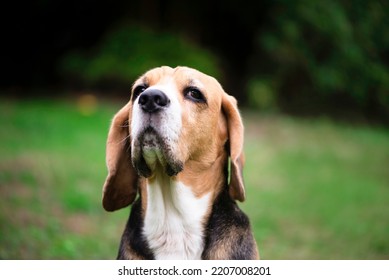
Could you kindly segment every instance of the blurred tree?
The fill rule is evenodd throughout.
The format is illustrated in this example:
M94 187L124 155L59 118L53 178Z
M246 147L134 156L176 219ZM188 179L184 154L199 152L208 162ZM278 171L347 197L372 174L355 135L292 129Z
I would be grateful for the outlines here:
M268 89L266 94L277 95L272 100L278 100L272 104L286 111L300 111L312 113L321 109L343 114L353 111L362 112L367 116L375 115L388 121L389 105L389 72L388 67L389 41L388 6L379 1L316 1L302 0L292 1L281 0L267 12L272 15L265 30L261 29L257 34L256 45L256 50L251 60L251 90L250 95L258 94L257 87L266 84Z
M1 86L45 86L77 79L85 85L115 85L119 81L127 83L146 69L161 64L180 65L187 64L219 77L226 90L237 97L240 103L262 109L302 113L335 113L339 115L356 114L389 122L389 4L382 0L332 0L320 1L298 0L266 0L251 2L232 0L201 0L191 1L169 0L121 0L102 3L90 0L70 1L59 0L55 1L36 1L29 3L27 16L24 10L9 24L8 33L12 35L4 40L7 50L1 53L6 74L1 81Z
M69 74L74 79L83 82L86 86L113 87L119 88L129 87L131 82L135 80L139 75L151 68L166 65L174 67L178 65L183 65L192 67L216 77L220 76L215 56L209 52L196 46L196 44L184 38L172 33L162 31L157 32L145 27L123 23L118 25L109 32L96 47L87 52L72 52L66 55L62 61L62 68L65 74Z
M63 54L73 49L87 49L93 46L106 31L110 29L112 23L124 16L127 9L127 1L111 1L109 5L105 2L89 0L58 0L54 1L39 0L35 1L23 1L23 3L11 1L4 10L7 15L6 20L3 25L2 42L3 51L0 53L4 74L0 82L0 88L19 87L29 88L34 87L41 88L61 84L62 80L58 74L58 62ZM24 90L20 94L27 94L31 91Z

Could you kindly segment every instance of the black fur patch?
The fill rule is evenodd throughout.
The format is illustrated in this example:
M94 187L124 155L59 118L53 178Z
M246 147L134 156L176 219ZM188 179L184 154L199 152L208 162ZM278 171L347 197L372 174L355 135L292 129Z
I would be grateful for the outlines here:
M202 259L208 259L212 256L212 252L224 244L229 244L228 249L225 253L224 259L237 260L253 259L256 255L256 244L251 229L248 217L240 210L235 201L231 199L228 193L228 188L227 185L213 205L212 211L206 229L205 248L202 255Z
M118 254L117 259L126 259L126 254L124 250L129 246L136 255L141 256L145 259L153 260L154 256L148 246L147 242L142 233L143 226L143 222L141 206L141 200L140 198L133 204L129 218L122 236Z

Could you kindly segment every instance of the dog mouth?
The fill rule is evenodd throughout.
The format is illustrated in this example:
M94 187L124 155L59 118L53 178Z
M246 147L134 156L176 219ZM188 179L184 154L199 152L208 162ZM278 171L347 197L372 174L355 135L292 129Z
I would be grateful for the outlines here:
M183 168L182 162L176 159L174 155L174 148L169 139L162 136L152 127L148 126L139 136L133 139L132 144L132 162L139 175L149 179L158 169L162 169L169 177L177 175Z

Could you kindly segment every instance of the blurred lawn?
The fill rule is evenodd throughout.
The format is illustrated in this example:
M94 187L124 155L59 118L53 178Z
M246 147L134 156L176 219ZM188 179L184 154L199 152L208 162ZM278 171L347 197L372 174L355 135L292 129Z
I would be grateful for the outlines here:
M247 201L241 205L250 217L263 259L389 259L389 131L384 129L341 125L325 120L303 120L277 116L265 116L250 112L244 112L246 130L246 158L245 179L248 196ZM107 214L101 207L101 189L106 175L105 160L105 141L110 119L123 104L101 101L94 106L93 100L86 98L80 107L76 101L33 100L28 101L0 99L0 259L115 259L122 230L128 217L129 209Z

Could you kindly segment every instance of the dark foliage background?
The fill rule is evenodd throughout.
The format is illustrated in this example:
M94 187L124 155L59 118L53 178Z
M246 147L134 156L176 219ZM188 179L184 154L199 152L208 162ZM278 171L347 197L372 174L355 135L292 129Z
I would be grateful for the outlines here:
M148 68L164 65L188 65L217 77L227 92L238 98L245 127L245 160L244 174L247 200L239 206L248 214L262 259L389 259L389 129L389 23L389 1L303 0L222 1L134 0L99 1L85 0L36 0L3 4L1 21L0 130L0 259L111 259L115 257L129 209L107 214L101 206L101 191L106 177L105 152L107 133L112 117L129 98L129 90L134 80Z
M90 89L106 91L126 92L135 78L148 68L164 64L171 65L188 65L218 77L228 92L236 96L243 105L267 111L278 111L302 115L327 115L355 120L389 123L389 4L385 1L351 1L267 0L254 2L236 1L208 1L148 0L116 1L104 2L88 0L76 1L46 1L40 0L16 5L8 10L10 16L4 27L4 50L2 57L4 74L1 80L2 94L35 94L34 88L58 87L68 89Z

